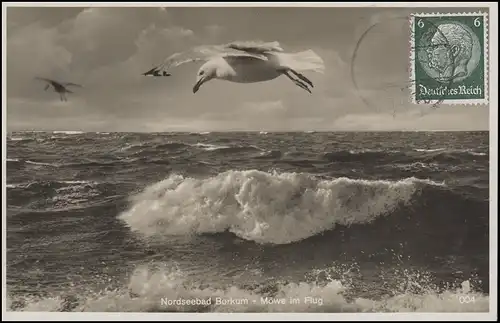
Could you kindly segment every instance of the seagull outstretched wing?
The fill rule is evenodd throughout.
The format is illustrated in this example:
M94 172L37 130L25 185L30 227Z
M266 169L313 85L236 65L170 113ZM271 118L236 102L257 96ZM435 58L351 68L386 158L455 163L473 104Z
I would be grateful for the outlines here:
M68 86L83 87L82 85L70 82L66 82L68 83L63 83L63 85Z
M33 79L44 81L50 83L60 83L56 81L51 79L40 77L36 77Z
M70 82L62 82L56 81L52 79L40 77L35 77L35 79L44 81L48 83L55 84L56 84L63 87L72 86L79 87L83 87L82 85Z
M153 75L155 71L156 72L159 68L156 66L147 71L142 74L142 75L146 76L149 75Z
M187 63L207 61L215 57L238 56L247 56L265 60L269 59L267 54L274 52L279 52L283 51L278 42L269 42L243 41L235 41L230 43L221 45L206 45L198 46L186 51L173 54L167 57L157 68L167 70Z

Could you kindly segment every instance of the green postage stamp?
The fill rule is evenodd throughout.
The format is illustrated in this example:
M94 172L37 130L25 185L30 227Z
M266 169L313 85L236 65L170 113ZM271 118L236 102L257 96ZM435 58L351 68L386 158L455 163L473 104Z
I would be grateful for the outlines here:
M411 94L413 103L472 104L488 104L488 69L488 17L486 13L423 13L421 14L413 14L410 18L411 35L410 40Z

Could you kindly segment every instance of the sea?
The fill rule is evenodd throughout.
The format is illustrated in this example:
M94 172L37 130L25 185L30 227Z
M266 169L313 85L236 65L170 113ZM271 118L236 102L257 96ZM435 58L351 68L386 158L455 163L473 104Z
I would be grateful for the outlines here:
M489 132L267 132L133 133L52 131L48 132L12 132L7 135L6 187L7 213L7 311L102 312L276 312L370 313L383 312L489 312Z

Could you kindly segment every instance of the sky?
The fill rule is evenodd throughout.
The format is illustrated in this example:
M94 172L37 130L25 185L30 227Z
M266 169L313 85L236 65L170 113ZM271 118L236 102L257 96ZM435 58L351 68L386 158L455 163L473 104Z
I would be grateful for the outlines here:
M400 90L409 81L408 64L409 27L407 17L414 12L433 11L425 8L286 8L134 7L7 7L6 27L7 127L8 131L31 130L130 131L150 132L177 131L389 131L489 130L489 106L441 105L436 109L409 103L409 92ZM192 89L200 63L185 64L171 71L173 76L159 78L145 77L140 74L174 53L184 51L198 45L222 44L239 40L278 41L286 52L296 52L311 49L323 58L326 67L325 74L303 72L315 85L311 94L295 86L285 75L271 81L251 84L241 84L218 80L208 82L194 95ZM68 102L61 102L57 93L43 90L45 84L34 79L35 75L81 84L84 88L74 88L75 94L68 94ZM377 24L361 41L354 61L353 52L362 34L373 24ZM357 82L356 88L351 77L351 65Z

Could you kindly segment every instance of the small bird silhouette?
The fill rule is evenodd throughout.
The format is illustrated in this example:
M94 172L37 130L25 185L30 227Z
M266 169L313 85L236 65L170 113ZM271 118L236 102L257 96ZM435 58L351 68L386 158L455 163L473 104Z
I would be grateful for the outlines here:
M47 86L43 89L46 91L52 86L55 92L59 93L61 102L62 101L67 101L66 94L67 93L75 93L70 90L66 87L72 86L81 87L83 86L81 85L69 82L63 83L64 82L59 82L51 79L39 77L35 77L35 79L40 80L47 82Z

